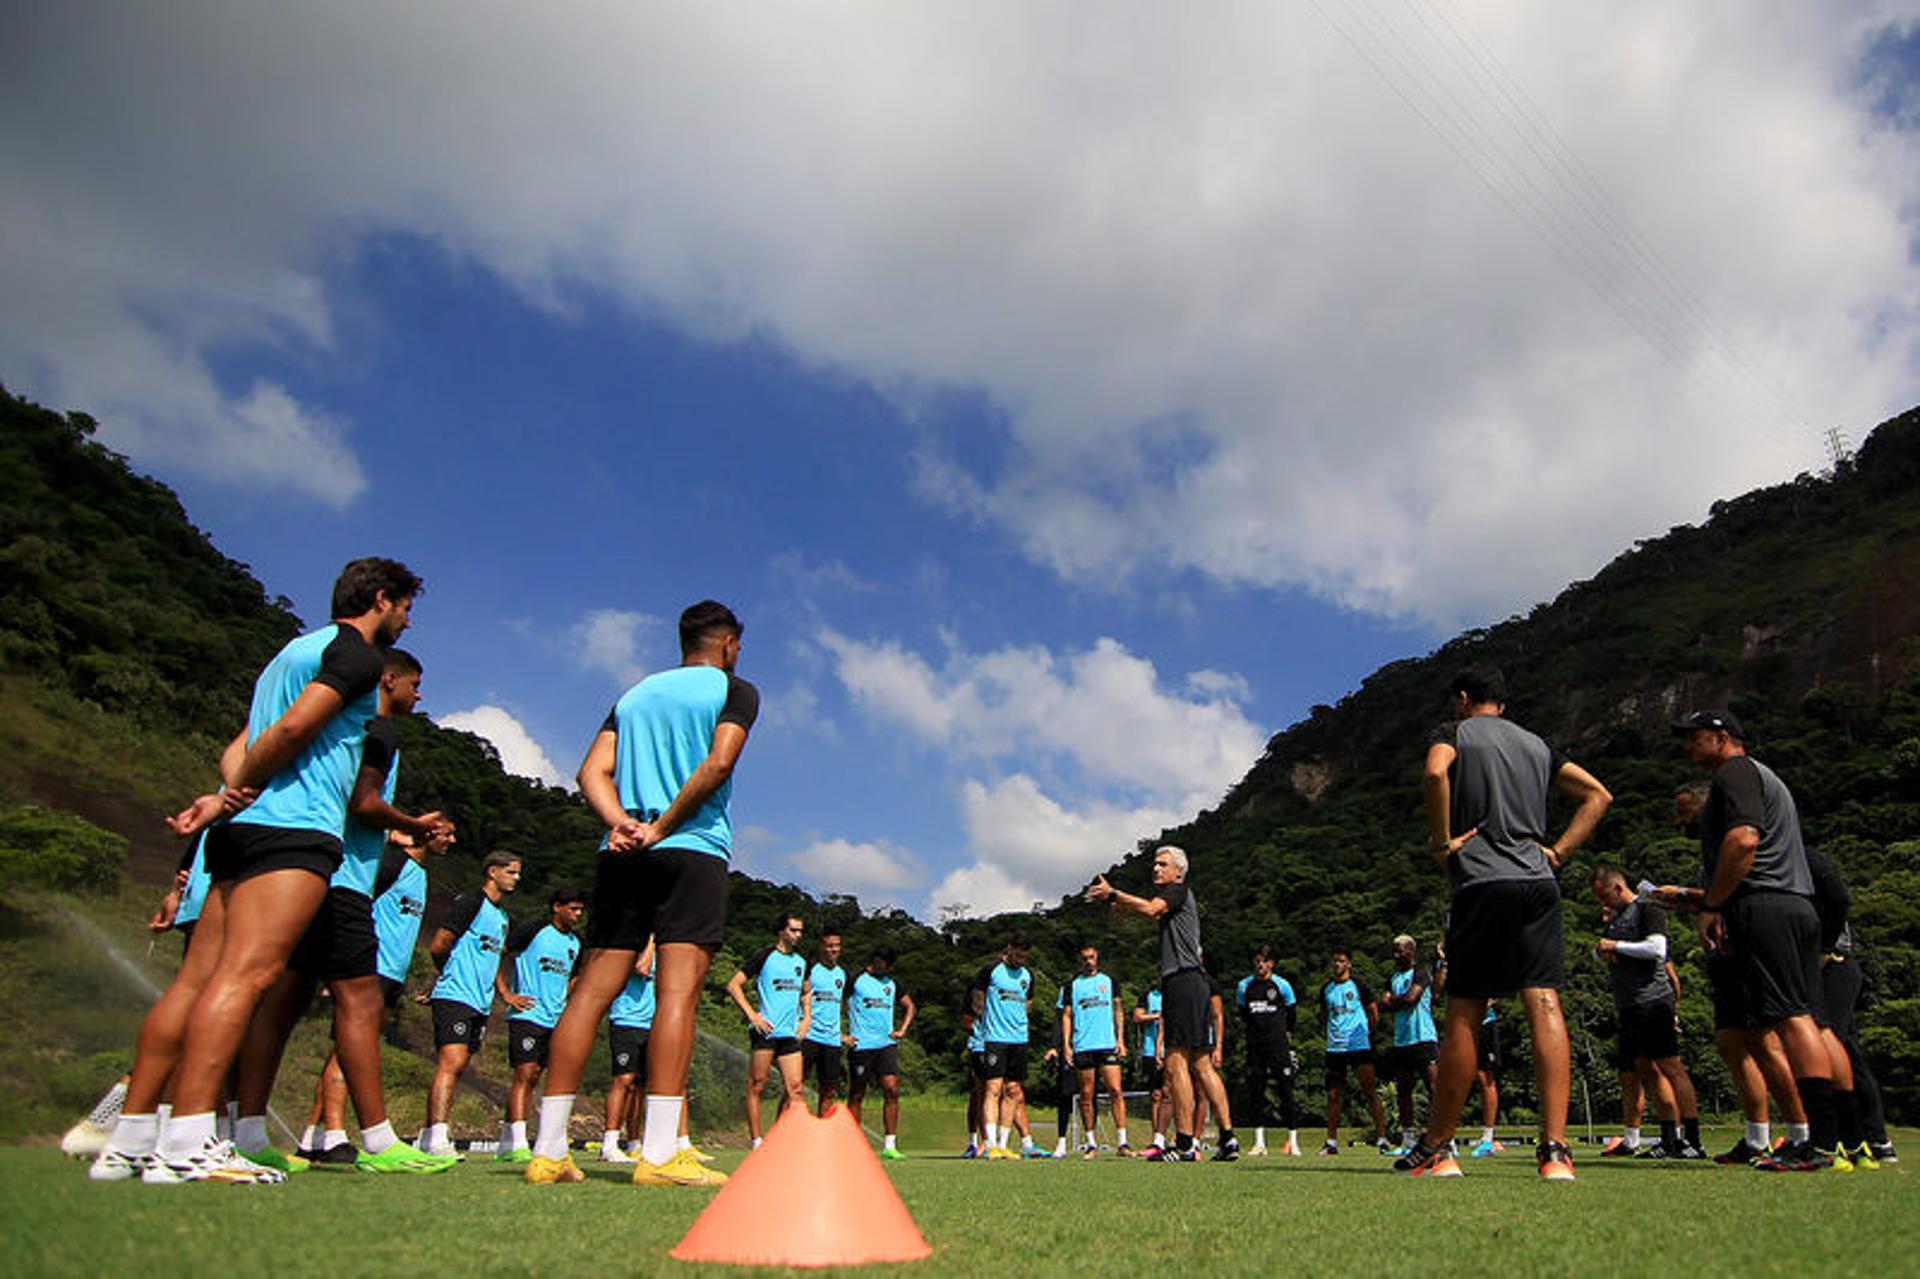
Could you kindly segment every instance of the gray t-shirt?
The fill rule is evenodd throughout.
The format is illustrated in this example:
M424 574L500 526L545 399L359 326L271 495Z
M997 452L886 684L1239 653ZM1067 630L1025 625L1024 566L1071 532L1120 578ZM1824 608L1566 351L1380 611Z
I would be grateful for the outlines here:
M1152 896L1166 902L1168 909L1159 921L1160 933L1160 973L1164 976L1177 972L1202 967L1200 930L1196 901L1184 883L1157 886Z
M1548 820L1548 797L1552 777L1567 761L1538 736L1499 716L1479 715L1443 725L1434 731L1429 744L1447 743L1457 752L1449 771L1451 787L1450 831L1456 835L1477 827L1477 835L1459 849L1448 865L1455 891L1486 882L1555 878L1543 850Z
M1740 826L1751 826L1760 837L1750 870L1733 895L1756 891L1788 892L1813 897L1814 885L1802 839L1797 807L1789 789L1774 772L1749 756L1739 755L1725 763L1715 774L1701 818L1702 852L1701 888L1710 889L1726 833Z
M1610 969L1610 982L1616 1007L1621 1009L1668 1004L1674 1000L1664 961L1616 954ZM1617 942L1639 942L1655 935L1667 935L1667 916L1663 906L1642 895L1613 917L1601 935Z

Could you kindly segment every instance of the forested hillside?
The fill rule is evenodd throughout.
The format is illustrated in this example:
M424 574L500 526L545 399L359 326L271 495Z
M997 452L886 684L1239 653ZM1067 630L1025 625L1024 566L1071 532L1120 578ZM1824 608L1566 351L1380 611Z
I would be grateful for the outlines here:
M1599 965L1586 957L1596 923L1581 869L1604 857L1639 877L1688 880L1698 852L1668 824L1672 791L1692 778L1666 724L1691 705L1731 705L1752 730L1754 750L1796 788L1811 834L1851 879L1873 997L1865 1034L1904 1116L1920 1115L1920 508L1920 410L1880 426L1848 465L1714 505L1709 521L1645 541L1530 614L1460 636L1431 655L1383 666L1350 696L1273 737L1263 758L1217 807L1165 836L1192 851L1210 961L1222 978L1238 977L1253 943L1277 946L1283 972L1310 1003L1333 945L1351 946L1364 976L1384 976L1388 938L1405 929L1431 942L1445 907L1445 887L1425 853L1417 770L1449 673L1469 660L1503 666L1513 690L1512 717L1544 734L1607 782L1617 800L1589 850L1567 875L1576 1043L1598 1105L1614 1086L1603 1050L1612 1015ZM0 797L12 812L29 799L78 812L126 837L151 840L155 795L174 795L243 719L251 676L301 622L191 525L174 494L93 441L90 418L52 413L0 392L0 672L11 713L0 720L8 744L35 757L0 767ZM910 1081L958 1080L958 1010L966 979L1017 928L1036 935L1037 1000L1049 1006L1080 938L1101 940L1130 999L1152 977L1152 933L1070 898L1044 914L956 922L937 932L899 912L868 914L852 898L811 899L795 888L734 876L730 952L764 945L769 915L790 904L845 929L853 962L880 940L901 950L900 977L923 1008L905 1059ZM502 846L528 855L529 879L515 910L536 913L545 886L563 879L589 882L598 826L573 794L505 774L489 744L415 716L403 726L402 804L448 810L462 826L462 851L434 868L441 890L473 880L477 855ZM1709 1021L1693 944L1680 946L1693 1064L1726 1095L1704 1033ZM1118 881L1137 889L1146 881L1146 857L1116 848ZM1302 1017L1311 1068L1318 1017ZM155 878L159 853L137 869Z

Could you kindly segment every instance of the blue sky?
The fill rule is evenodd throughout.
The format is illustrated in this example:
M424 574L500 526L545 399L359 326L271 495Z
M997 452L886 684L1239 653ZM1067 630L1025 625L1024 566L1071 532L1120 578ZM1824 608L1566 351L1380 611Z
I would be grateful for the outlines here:
M1724 495L1821 465L1827 426L1853 437L1920 398L1915 4L1697 13L1629 3L1582 16L1445 0L1405 11L1241 9L1203 23L1154 5L1089 31L1077 6L416 6L273 13L243 4L38 8L1 53L0 378L47 403L95 412L110 443L180 490L192 517L312 621L342 560L394 553L429 580L408 644L426 660L428 709L491 737L514 769L568 778L606 707L630 679L673 660L673 615L709 594L735 605L750 627L742 669L766 698L736 793L744 863L756 873L934 914L1048 901L1224 791L1276 732L1380 665L1531 605Z

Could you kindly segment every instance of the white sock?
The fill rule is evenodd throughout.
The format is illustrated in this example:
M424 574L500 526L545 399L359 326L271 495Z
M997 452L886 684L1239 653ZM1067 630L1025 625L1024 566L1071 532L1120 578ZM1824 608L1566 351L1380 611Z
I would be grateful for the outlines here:
M680 1117L685 1104L685 1096L656 1096L649 1094L646 1098L641 1158L647 1162L656 1165L664 1164L673 1158L678 1148Z
M383 1119L372 1127L360 1129L360 1148L371 1155L376 1155L401 1139L393 1132L393 1120ZM328 1129L326 1149L331 1150L335 1147L347 1145L347 1134L341 1128ZM333 1140L335 1134L339 1135L340 1141Z
M1066 1152L1067 1146L1067 1139L1064 1135L1058 1138L1056 1145L1056 1152L1062 1155Z
M1637 1127L1629 1127L1624 1129L1624 1144L1630 1148L1637 1147L1641 1142L1641 1129Z
M325 1131L320 1124L310 1124L303 1130L298 1143L298 1149L307 1150L324 1149L324 1135Z
M1265 1136L1265 1128L1257 1126L1255 1130L1254 1146L1257 1148L1264 1147L1266 1143Z
M170 1119L173 1109L171 1103L163 1102L158 1105L156 1109L156 1113L163 1126L168 1119Z
M1032 1149L1034 1144L1030 1134L1023 1134L1022 1141L1022 1150Z
M1289 1129L1288 1134L1288 1146L1297 1146L1297 1130L1293 1129Z
M197 1114L172 1116L155 1150L163 1159L176 1160L196 1154L209 1142L215 1139L217 1130L215 1112L204 1112Z
M427 1150L432 1151L444 1150L450 1143L447 1123L436 1123L428 1126L425 1139Z
M348 1144L348 1135L344 1129L326 1129L322 1137L322 1144L320 1148L325 1152ZM389 1143L393 1140L398 1140L392 1134L389 1122L383 1121L382 1127L387 1131ZM363 1129L363 1134L369 1130Z
M528 1143L526 1121L503 1121L497 1149L504 1152L526 1147Z
M983 1134L977 1130L969 1133L969 1144L977 1147L981 1145L983 1141Z
M886 1134L884 1138L884 1149L889 1150L896 1150L896 1134Z
M615 1151L621 1149L620 1131L613 1129L608 1129L604 1132L601 1144L601 1152L603 1159L609 1151Z
M998 1126L992 1123L988 1123L984 1126L985 1144L990 1148L998 1145Z
M1151 1144L1156 1147L1164 1148L1166 1144L1164 1133L1156 1130L1152 1135L1152 1139Z
M574 1095L542 1096L539 1109L538 1135L533 1148L534 1156L556 1160L568 1157L568 1134ZM519 1126L519 1138L524 1141L524 1121Z
M1494 1135L1495 1131L1493 1127L1489 1126L1483 1128L1483 1132L1482 1141L1491 1144L1495 1139Z
M1750 1147L1763 1151L1769 1150L1771 1144L1770 1123L1749 1121L1745 1124L1746 1140Z
M1805 1145L1810 1139L1810 1125L1805 1123L1790 1123L1788 1125L1788 1139L1791 1144L1798 1145Z
M156 1149L160 1135L160 1122L158 1114L138 1115L123 1113L116 1123L108 1148L124 1155L151 1155Z
M265 1115L245 1116L238 1118L234 1125L234 1141L237 1148L243 1153L253 1153L265 1149L268 1144Z
M689 1135L685 1134L678 1134L675 1140L675 1151L691 1149L693 1144Z

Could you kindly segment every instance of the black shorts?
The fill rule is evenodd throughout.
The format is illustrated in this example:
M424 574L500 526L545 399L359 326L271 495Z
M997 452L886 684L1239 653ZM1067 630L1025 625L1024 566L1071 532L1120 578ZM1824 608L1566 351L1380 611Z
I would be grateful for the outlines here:
M851 1053L850 1071L852 1087L863 1089L867 1083L886 1077L897 1077L900 1072L898 1043L893 1043L877 1049L855 1050Z
M446 999L434 999L429 1002L434 1022L435 1043L437 1048L459 1043L477 1052L483 1042L487 1018L486 1014L460 1002Z
M1186 969L1162 976L1162 1043L1166 1049L1204 1050L1210 1048L1212 1027L1209 1006L1212 990L1204 972L1198 969Z
M1852 1039L1854 1034L1854 1013L1863 985L1863 974L1857 961L1851 957L1822 963L1815 1012L1816 1019L1821 1026L1830 1030L1843 1041Z
M1528 988L1559 989L1564 983L1564 948L1561 893L1557 880L1503 880L1467 886L1453 895L1447 934L1448 990L1451 995L1477 999L1508 998Z
M288 967L314 980L328 981L373 977L377 974L378 944L370 898L356 891L335 887L330 889L288 961Z
M1621 1059L1627 1062L1621 1069L1630 1069L1640 1057L1655 1061L1677 1056L1680 1049L1674 1006L1671 1002L1651 1005L1634 1005L1620 1011L1619 1047Z
M840 1046L807 1039L801 1042L800 1049L803 1059L803 1075L810 1075L815 1079L816 1087L823 1091L839 1088L845 1076L844 1060Z
M388 1012L394 1012L398 1007L404 994L405 987L404 982L381 976L379 980L384 1005Z
M775 1059L803 1052L799 1041L796 1037L786 1036L771 1037L764 1035L756 1029L749 1029L750 1050L755 1052L771 1050Z
M1728 903L1724 912L1730 954L1736 963L1747 1028L1767 1027L1794 1016L1811 1015L1820 974L1819 922L1810 899L1792 893L1758 891L1741 894Z
M967 1064L970 1080L975 1083L984 1082L987 1076L984 1050L971 1050L966 1053Z
M339 837L311 830L228 822L210 828L203 843L204 862L212 883L234 882L277 870L302 869L329 881L342 862L343 850Z
M1003 1043L989 1042L983 1054L984 1063L984 1077L990 1080L999 1079L1018 1084L1025 1084L1028 1067L1028 1045L1021 1043Z
M1114 1049L1076 1051L1073 1055L1073 1068L1077 1071L1089 1071L1108 1066L1118 1066L1118 1057Z
M608 1032L610 1056L610 1072L613 1077L632 1076L643 1083L646 1075L646 1050L650 1028L610 1025Z
M1498 1022L1484 1022L1477 1028L1476 1041L1478 1061L1477 1066L1478 1070L1492 1074L1499 1070L1501 1063L1498 1028Z
M1716 1031L1745 1029L1746 1021L1738 965L1728 954L1710 951L1705 958L1705 971L1709 987Z
M1147 1057L1140 1060L1140 1074L1141 1086L1149 1092L1157 1091L1164 1087L1165 1081L1164 1060L1158 1057Z
M1392 1046L1385 1051L1383 1063L1391 1074L1403 1072L1416 1076L1422 1075L1427 1067L1438 1061L1438 1044L1429 1042Z
M544 1068L547 1064L552 1028L544 1027L528 1021L510 1019L507 1023L509 1064L513 1067L534 1064Z
M1372 1067L1374 1056L1370 1048L1350 1051L1336 1052L1330 1051L1325 1054L1324 1086L1330 1089L1344 1086L1347 1070L1351 1067L1357 1071L1361 1066Z
M587 948L641 951L650 937L658 944L683 943L716 948L724 939L728 890L728 862L724 858L685 849L655 848L635 853L600 853L596 859L595 880L584 941Z
M182 940L182 958L190 947L194 930L197 923L197 918L188 922L174 925L174 929L180 933Z

